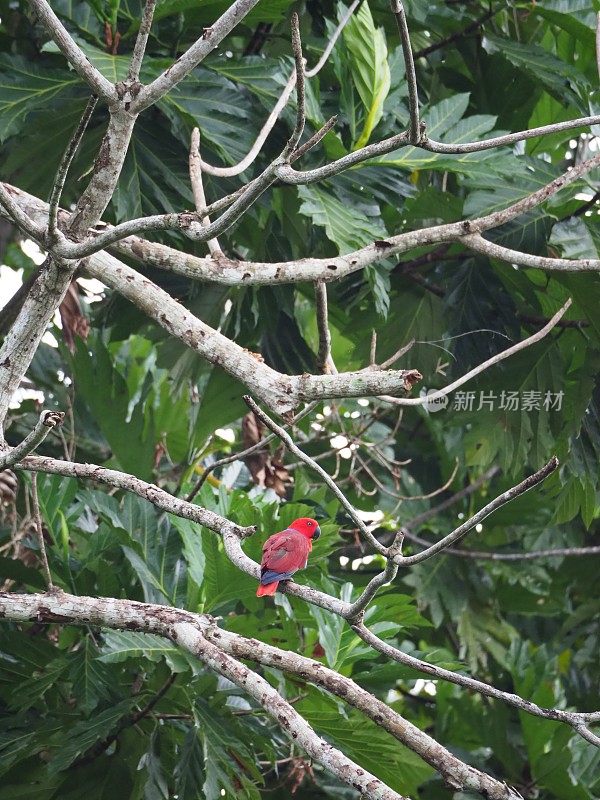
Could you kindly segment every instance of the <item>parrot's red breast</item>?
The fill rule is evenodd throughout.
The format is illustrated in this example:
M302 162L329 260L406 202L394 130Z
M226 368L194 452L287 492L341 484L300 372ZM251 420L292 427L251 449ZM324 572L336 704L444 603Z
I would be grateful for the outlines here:
M264 542L261 563L261 575L260 584L257 590L257 596L274 595L281 580L289 580L295 572L306 567L308 555L312 548L312 541L320 536L321 532L317 521L310 518L298 518L287 529L271 536Z

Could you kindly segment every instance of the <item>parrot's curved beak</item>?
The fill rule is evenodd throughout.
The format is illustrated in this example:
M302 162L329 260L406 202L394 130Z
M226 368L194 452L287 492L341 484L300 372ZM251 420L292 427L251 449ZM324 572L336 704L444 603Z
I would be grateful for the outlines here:
M313 540L317 540L321 535L321 530L319 526L317 526L313 534L312 538Z

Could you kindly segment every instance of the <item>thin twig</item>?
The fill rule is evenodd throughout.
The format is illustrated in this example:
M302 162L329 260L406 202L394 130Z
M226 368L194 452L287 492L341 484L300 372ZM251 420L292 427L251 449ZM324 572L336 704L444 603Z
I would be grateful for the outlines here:
M57 230L57 221L61 198L68 172L71 164L80 144L88 124L95 109L98 99L97 95L91 95L81 118L61 159L54 181L49 200L48 236L51 242L54 238Z
M418 89L415 69L405 11L403 6L401 0L390 0L391 5L391 9L395 17L401 41L404 59L409 101L410 123L409 136L410 134L410 142L415 145L420 142L422 135L419 111Z
M98 741L79 758L75 762L74 766L81 766L90 763L103 754L113 743L117 741L121 733L128 728L136 725L143 719L147 717L160 700L164 697L175 681L177 677L177 673L172 673L164 682L157 692L149 701L145 707L125 717L114 732L107 737Z
M296 84L296 72L294 68L276 103L257 136L252 146L244 158L234 165L227 167L219 167L200 159L201 168L208 174L221 177L231 177L242 173L253 163L260 152L263 145L288 101ZM312 69L308 70L304 69L304 77L309 78L314 77L321 71L333 49L336 42L355 10L362 0L354 0L332 35L321 57ZM302 145L308 149L316 142L311 144ZM299 149L294 152L299 158Z
M333 116L312 136L292 153L289 158L289 162L293 163L321 141L328 132L333 128L337 121L337 116ZM207 213L215 213L229 206L244 193L253 182L252 181L234 192L229 194L210 204L207 208ZM204 169L207 162L202 162Z
M564 722L572 727L581 735L597 746L600 746L600 738L592 734L593 739L585 735L580 728L585 727L588 732L587 724L600 722L600 712L574 712L561 709L551 709L542 707L513 693L503 691L492 685L463 674L429 663L408 654L381 639L363 624L352 625L353 630L365 643L392 660L438 679L445 680L485 696L498 699L513 707L537 717Z
M212 472L216 469L234 462L242 460L263 448L276 438L276 433L271 433L255 444L244 450L222 458L205 467L203 472L185 499L185 501L191 503L198 493L204 483ZM311 412L318 404L316 401L309 404L292 419L291 425L295 424Z
M136 115L158 101L181 81L217 47L220 43L244 18L257 4L259 0L235 0L220 17L210 27L205 29L203 33L193 45L151 83L143 87L135 99L131 104L130 113Z
M458 470L459 464L458 458L456 460L454 468L449 478L440 486L431 492L426 494L414 495L402 495L387 488L378 478L370 468L368 463L357 453L357 459L364 470L375 484L379 491L399 501L417 501L432 498L445 491L453 482Z
M320 373L326 373L337 372L333 363L331 355L331 335L328 322L328 310L327 289L325 281L317 281L315 284L316 319L319 339L319 344L317 358L317 368Z
M55 590L51 575L45 546L43 530L39 504L37 481L37 473L33 472L31 477L32 481L33 516L40 554L45 575L47 587L49 591Z
M210 218L208 214L205 214L206 202L202 174L202 160L200 154L200 130L196 127L192 130L189 155L189 174L195 202L196 210L199 216L201 225L207 227L210 223ZM216 237L207 240L207 245L210 253L214 256L218 256L222 254L222 250Z
M292 163L301 157L321 141L324 137L335 125L338 119L337 115L334 115L325 122L324 125L292 153L289 160Z
M474 21L463 29L440 40L426 47L414 52L414 58L417 59L428 55L460 39L477 30L487 21L497 13L496 9L490 8L487 12L478 19Z
M356 9L360 5L363 0L354 0L348 8L331 37L317 63L310 70L306 70L305 74L307 78L315 77L321 70L326 63L340 35Z
M471 484L440 503L417 516L404 525L405 530L412 531L433 517L437 516L443 511L459 502L477 491L500 471L499 467L495 466L488 470L479 478Z
M234 165L227 167L214 166L200 158L200 165L203 171L211 175L219 177L232 177L240 174L250 167L260 153L265 142L281 113L287 104L296 84L296 71L293 70L279 98L257 136L252 146L244 158Z
M372 329L371 335L369 365L372 369L376 367L377 336L377 329Z
M108 104L118 103L118 96L114 85L95 68L84 53L75 42L54 12L46 0L28 0L29 4L49 33L60 50L78 74L92 89L94 93L99 96Z
M415 343L415 339L411 339L408 343L400 348L391 356L379 365L376 365L376 368L384 370L390 368L394 363L411 350Z
M501 553L491 551L467 550L449 547L444 549L444 554L475 560L504 561L508 562L535 560L539 558L566 557L580 557L600 555L600 546L561 548L536 550L523 552ZM431 546L431 542L406 530L405 535L407 539L426 548Z
M43 442L51 430L61 425L64 418L64 412L43 410L35 427L20 444L11 449L5 453L0 453L0 470L9 468L17 463L36 450L39 445Z
M291 26L292 46L295 62L297 106L295 126L283 152L283 158L287 160L296 148L302 135L305 125L306 115L305 102L306 104L305 89L304 62L303 56L298 14L294 12L291 18Z
M480 364L447 386L424 397L412 398L397 398L397 404L411 406L426 405L446 396L482 372L541 340L554 328L556 324L572 304L570 297L566 302L544 327L531 336L502 351L486 361Z
M402 545L404 537L404 531L398 531L395 535L393 543L388 551L389 557L383 571L372 578L356 601L352 603L346 613L345 618L351 624L355 624L363 619L365 610L376 594L381 587L393 581L397 574L398 570L398 566L395 561L395 556L400 556L402 552Z
M497 497L449 534L420 553L406 557L402 557L398 562L402 566L410 566L420 563L442 551L446 548L462 539L465 535L494 511L538 485L557 469L559 463L557 458L553 457L545 466L516 485L512 487Z
M156 2L156 0L146 0L142 18L138 32L128 72L128 77L129 81L135 82L139 80L140 72L151 28Z
M278 436L287 449L319 475L342 504L362 534L378 552L385 555L388 551L378 541L368 529L358 515L355 509L325 470L309 456L302 451L294 442L287 432L270 418L255 402L250 396L244 394L243 399L248 406L269 429Z

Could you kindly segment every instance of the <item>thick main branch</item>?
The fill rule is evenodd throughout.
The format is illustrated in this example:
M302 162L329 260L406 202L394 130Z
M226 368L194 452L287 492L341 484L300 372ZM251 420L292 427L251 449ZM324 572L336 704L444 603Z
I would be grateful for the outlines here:
M336 774L342 766L352 778L354 788L358 788L355 776L365 779L358 784L367 797L397 797L375 778L364 771L358 773L351 761L318 737L301 717L280 696L271 686L236 659L241 659L276 668L322 687L359 710L434 767L452 788L476 791L493 800L517 800L518 794L505 784L464 763L436 741L351 680L309 658L218 628L210 617L172 608L119 599L78 597L61 592L54 592L44 595L0 594L0 618L22 621L68 624L91 624L109 628L147 632L166 636L187 649L217 671L235 682L273 715L289 736L321 763Z

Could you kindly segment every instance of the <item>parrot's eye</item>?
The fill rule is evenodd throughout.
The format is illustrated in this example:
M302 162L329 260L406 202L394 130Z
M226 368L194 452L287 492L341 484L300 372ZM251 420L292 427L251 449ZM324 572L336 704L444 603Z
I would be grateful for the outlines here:
M308 522L307 524L310 528L311 526L312 528L313 524L312 522Z

